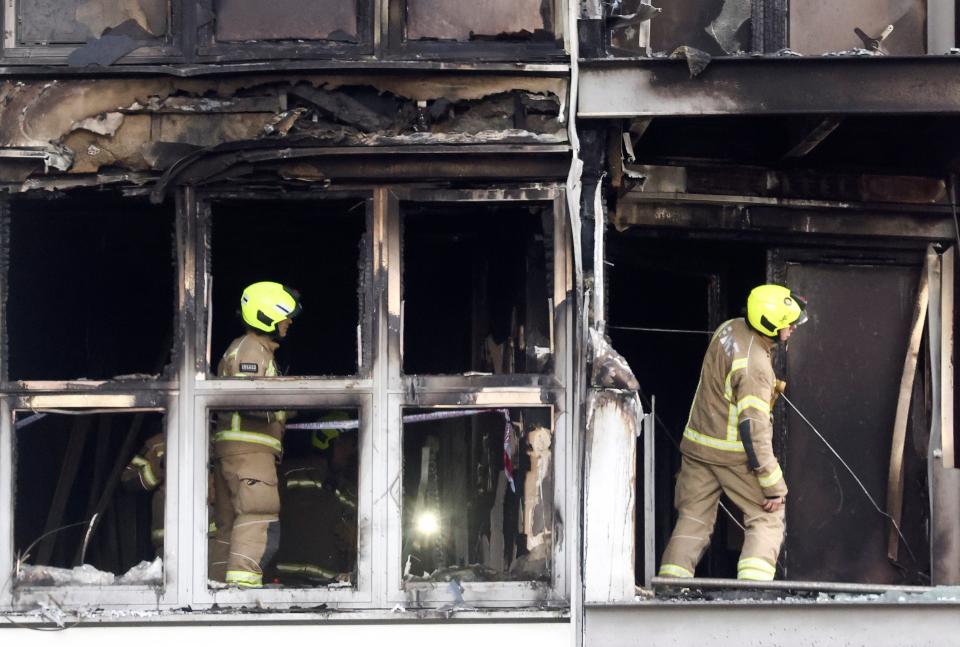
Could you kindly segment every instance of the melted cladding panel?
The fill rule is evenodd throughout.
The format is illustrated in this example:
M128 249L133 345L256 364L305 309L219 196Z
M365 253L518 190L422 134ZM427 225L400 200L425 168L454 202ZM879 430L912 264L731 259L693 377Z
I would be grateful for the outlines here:
M882 44L890 55L922 55L927 53L926 41L927 1L923 0L848 0L844 2L823 2L819 0L790 0L790 48L804 54L816 54L861 48L865 45L853 30L858 27L870 37L878 37L888 25L894 25L894 30Z
M342 0L273 0L268 3L257 0L219 0L217 4L216 21L216 40L221 41L273 40L320 40L357 41L357 2Z
M538 30L547 30L551 29L548 18L552 3L547 0L407 0L407 36L408 40L437 39L468 41L478 35L491 36L502 34L514 34L524 31L532 33Z
M24 45L45 44L80 44L100 36L105 29L117 26L129 20L135 20L146 32L159 37L166 35L168 30L169 0L21 0L19 4L19 27L18 42Z

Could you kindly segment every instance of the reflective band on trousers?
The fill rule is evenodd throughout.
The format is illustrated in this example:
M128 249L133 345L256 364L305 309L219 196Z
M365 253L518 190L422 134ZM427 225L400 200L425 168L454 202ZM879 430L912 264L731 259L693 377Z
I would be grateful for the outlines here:
M144 484L147 489L152 489L158 484L158 480L155 475L149 462L145 459L139 456L135 456L130 462L138 468Z
M263 445L269 447L279 453L283 450L281 441L267 434L252 432L230 430L217 432L214 436L214 442L232 441L235 442L243 442Z
M687 578L691 578L695 575L685 568L674 564L661 564L658 574L660 576Z
M258 587L262 586L262 574L246 571L229 570L227 571L225 580L227 584L234 584L243 587Z
M278 563L276 567L280 572L292 574L298 574L319 577L325 579L336 579L339 574L335 572L313 564L298 564Z
M738 579L765 581L773 581L775 573L775 567L764 560L760 558L745 558L738 561Z
M772 486L779 482L784 477L781 469L778 465L775 470L770 474L766 476L758 476L758 480L761 487L767 488Z
M687 426L684 432L684 437L691 441L705 446L724 451L737 452L745 452L742 442L738 441L733 442L704 435Z

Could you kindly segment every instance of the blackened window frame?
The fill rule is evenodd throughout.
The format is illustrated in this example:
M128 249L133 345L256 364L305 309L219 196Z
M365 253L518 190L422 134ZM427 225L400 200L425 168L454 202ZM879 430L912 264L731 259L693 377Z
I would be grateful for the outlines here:
M42 45L24 45L19 43L19 13L21 0L9 0L15 3L12 9L8 2L0 6L0 22L3 26L2 54L0 54L0 61L12 64L27 64L64 65L72 52L83 45L60 44ZM142 47L120 58L117 64L171 63L183 61L193 45L183 37L191 20L194 0L168 0L169 12L166 38L162 44Z

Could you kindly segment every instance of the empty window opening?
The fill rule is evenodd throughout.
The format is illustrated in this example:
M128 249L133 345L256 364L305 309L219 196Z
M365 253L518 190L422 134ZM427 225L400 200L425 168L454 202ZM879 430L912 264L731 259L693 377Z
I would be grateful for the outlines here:
M926 53L927 25L927 0L849 0L845 2L820 2L816 0L790 0L790 48L799 52L810 55L859 49L874 49L870 44L875 40L884 53L895 55L922 55Z
M211 324L210 372L216 373L218 364L233 340L244 334L247 328L240 316L240 299L245 288L254 283L268 280L299 290L302 309L273 355L279 375L353 375L359 372L360 323L364 312L368 312L370 295L365 201L361 199L312 201L236 201L215 203L212 210L212 229L211 272L213 288ZM369 362L369 343L362 343L363 350Z
M55 45L82 44L101 36L106 29L115 28L124 23L131 21L148 36L163 37L168 33L170 6L169 0L100 0L93 2L89 0L19 0L16 5L18 32L18 43L25 45Z
M650 21L650 45L653 52L669 54L681 46L690 46L717 56L731 55L752 50L752 37L751 0L673 0L663 4L661 12L656 14ZM613 31L613 43L627 49L629 44L623 41L630 31L622 29ZM640 7L640 0L632 0L632 5L621 9L620 13L627 15L635 13Z
M70 415L51 413L17 412L15 416L16 438L16 484L14 510L14 539L18 568L17 579L20 586L134 584L161 585L162 571L165 470L164 416L160 413L123 413Z
M461 580L476 581L549 580L552 571L553 527L553 430L549 408L512 408L491 410L447 409L404 409L403 438L403 575L406 582Z
M358 12L357 2L353 0L276 0L266 3L255 0L218 0L216 11L216 37L218 41L289 40L320 40L358 42Z
M321 587L349 587L356 584L359 489L359 409L219 409L211 412L212 466L210 499L213 503L215 532L210 545L208 572L212 581L251 585L235 573L256 578L255 586L274 585L298 588Z
M427 205L407 204L403 211L404 308L403 313L404 372L408 374L452 374L465 373L500 374L549 372L552 368L552 303L553 286L552 211L551 207L508 204L481 206L461 204Z
M788 255L817 253L774 249L769 244L643 237L638 229L608 236L608 258L611 262L609 327L614 346L627 358L639 381L646 410L656 395L657 429L654 472L655 528L637 528L637 573L644 573L643 533L655 532L657 565L677 519L672 500L680 461L678 447L696 388L704 353L713 331L725 320L742 316L750 289L769 280L785 284L810 299L813 325L800 328L785 351L779 346L773 353L775 373L787 382L787 395L815 424L864 482L873 497L883 506L897 392L920 265L884 260L888 253L825 251L821 262L786 263ZM777 579L922 585L927 575L925 434L923 407L913 413L908 442L916 447L907 451L903 530L917 559L914 563L901 546L901 566L892 566L885 553L889 522L875 511L850 475L805 424L780 401L774 407L774 448L788 483L786 536L777 565ZM732 514L719 510L711 541L695 572L697 577L735 578L743 541L742 514L725 496L721 501ZM638 502L644 502L643 446L638 444ZM922 402L923 371L918 375L915 402Z
M165 206L154 207L137 200L123 200L96 193L83 193L63 198L14 200L10 204L10 260L7 317L10 380L107 379L120 376L148 376L160 374L170 361L175 313L175 277L172 208Z
M468 0L406 0L407 17L406 32L408 40L449 40L454 41L497 40L501 41L554 40L553 27L554 0L483 0L479 2Z

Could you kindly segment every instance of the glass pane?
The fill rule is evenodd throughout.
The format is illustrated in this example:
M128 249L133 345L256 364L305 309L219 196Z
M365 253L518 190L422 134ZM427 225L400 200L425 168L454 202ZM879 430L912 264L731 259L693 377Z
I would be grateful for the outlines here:
M216 37L218 41L270 40L313 40L358 41L357 16L357 2L353 0L273 0L266 2L259 0L218 0L216 18Z
M864 48L866 43L854 30L859 29L870 38L879 38L888 26L893 26L893 30L882 42L883 49L891 55L922 55L926 53L926 33L927 11L926 0L848 0L844 2L823 2L819 0L790 0L790 48L804 54L818 54Z
M553 439L550 410L545 408L516 409L405 409L403 427L403 572L405 581L518 581L549 580L552 568L553 510Z
M357 556L359 459L358 452L359 411L355 409L293 409L262 411L243 409L224 409L210 412L212 465L209 498L213 503L215 535L210 545L208 575L212 586L225 586L350 587L354 585Z
M173 263L173 215L171 206L153 206L139 200L123 199L89 191L58 199L16 200L10 204L11 245L7 315L10 356L10 378L20 380L106 379L118 376L159 374L169 360L173 337L175 269Z
M529 39L535 34L552 39L552 18L553 4L551 0L407 0L407 14L406 33L409 40L434 39L468 41L485 37L489 39Z
M18 412L15 417L16 435L16 478L14 528L16 554L23 556L18 575L19 584L27 586L97 586L117 584L161 585L164 532L165 451L164 416L160 413L130 413L75 415ZM112 475L122 467L118 480Z
M550 298L552 294L552 207L510 204L466 205L403 205L404 372L408 374L453 374L462 373L503 374L548 372L552 367Z
M25 45L38 44L80 44L100 36L105 29L117 26L129 20L133 20L150 35L164 37L168 33L169 0L20 0L18 4L19 12L19 42Z
M221 359L233 342L251 332L278 346L273 353L278 375L353 375L358 373L358 328L368 295L361 289L361 278L368 270L359 266L366 263L366 211L364 198L350 200L298 201L241 201L217 203L213 207L212 230L212 268L213 286L211 372L216 373ZM246 286L263 281L277 282L299 291L302 310L283 339L270 339L277 334L252 329L240 316L240 300Z
M668 54L681 46L691 46L716 56L748 52L752 49L751 0L671 0L670 2L653 4L662 8L662 12L653 17L650 24L650 47L653 52ZM613 31L613 44L629 50L629 43L621 41L628 30ZM635 12L639 0L629 0L633 6L622 9L621 13L629 14Z

